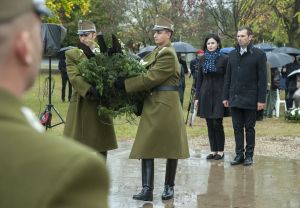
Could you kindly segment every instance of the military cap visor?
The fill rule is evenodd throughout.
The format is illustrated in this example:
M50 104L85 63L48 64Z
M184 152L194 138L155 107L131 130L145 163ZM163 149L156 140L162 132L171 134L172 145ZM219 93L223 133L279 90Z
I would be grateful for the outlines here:
M77 33L77 35L87 35L92 32L97 32L94 30L86 30L82 31L84 30L79 30Z
M167 30L173 32L174 30L174 25L172 21L167 18L163 16L159 16L159 14L156 18L155 23L153 30L156 31Z
M24 13L32 11L38 13L36 14L50 16L51 14L50 10L46 7L45 2L44 0L3 0L1 1L0 14L0 22L8 20Z
M170 29L170 28L162 26L155 25L153 29L151 30L156 31L160 31L165 30L173 32L174 31Z
M94 23L88 20L79 20L78 25L77 35L86 35L92 32L96 32L96 27Z

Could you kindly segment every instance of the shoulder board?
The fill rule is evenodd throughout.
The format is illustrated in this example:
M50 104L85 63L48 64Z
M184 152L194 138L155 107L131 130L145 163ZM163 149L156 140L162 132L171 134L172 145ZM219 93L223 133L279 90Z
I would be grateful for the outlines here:
M157 53L159 54L168 47L164 47Z

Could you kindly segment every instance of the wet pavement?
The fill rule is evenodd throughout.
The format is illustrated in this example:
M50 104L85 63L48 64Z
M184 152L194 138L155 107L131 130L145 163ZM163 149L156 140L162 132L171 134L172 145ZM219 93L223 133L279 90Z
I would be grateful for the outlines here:
M230 166L230 162L233 158L235 154L225 152L225 157L224 161L206 161L207 151L189 149L191 156L189 159L179 160L175 184L175 196L174 200L162 201L161 196L163 189L165 169L165 159L155 159L154 196L153 202L145 202L133 200L132 195L138 193L141 189L141 162L138 160L128 160L132 142L119 142L119 149L109 152L108 161L107 161L111 177L111 185L110 208L169 208L173 207L180 208L278 208L300 208L300 160L292 160L260 156L255 156L253 166L245 167L241 165L235 166Z

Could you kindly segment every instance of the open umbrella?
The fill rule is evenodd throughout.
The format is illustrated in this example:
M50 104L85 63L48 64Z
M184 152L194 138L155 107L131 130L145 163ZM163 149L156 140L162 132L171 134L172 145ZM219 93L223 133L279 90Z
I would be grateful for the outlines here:
M298 69L294 71L289 74L288 77L290 77L297 74L300 74L300 69Z
M236 49L233 47L224 47L226 48L221 48L220 52L224 54L229 54L232 50Z
M278 53L268 52L266 53L267 57L267 60L271 66L272 68L281 67L285 65L293 62L293 58L290 56L284 53Z
M295 48L289 47L281 47L274 49L273 52L279 53L277 52L284 53L294 55L300 55L300 50Z
M269 51L273 51L276 47L277 49L277 46L271 43L260 43L256 44L253 46L267 52Z
M191 45L191 44L183 42L173 42L172 45L174 47L176 52L179 53L196 53L197 51L198 50Z
M147 46L141 49L140 50L137 54L138 56L142 58L148 54L148 53L152 52L155 48L157 46Z

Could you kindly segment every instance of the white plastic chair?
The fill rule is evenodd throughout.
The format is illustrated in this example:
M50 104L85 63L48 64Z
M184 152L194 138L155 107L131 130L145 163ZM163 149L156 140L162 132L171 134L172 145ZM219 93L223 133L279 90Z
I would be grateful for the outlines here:
M280 100L280 93L278 89L276 90L277 98L275 105L275 116L278 117L279 117L280 109L280 104L284 104L285 111L287 111L287 109L286 105L285 100Z

